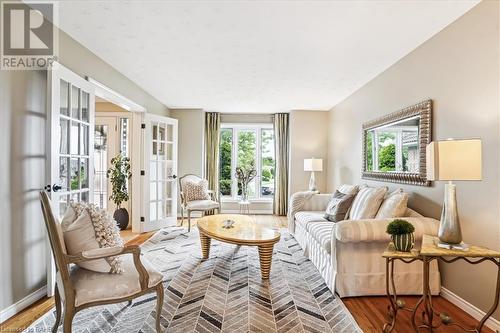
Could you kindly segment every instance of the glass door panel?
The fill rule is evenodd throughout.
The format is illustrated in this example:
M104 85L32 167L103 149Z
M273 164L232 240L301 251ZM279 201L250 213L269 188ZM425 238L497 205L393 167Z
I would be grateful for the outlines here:
M176 144L177 132L177 121L169 118L146 114L146 144L145 165L148 166L144 180L148 182L143 185L147 188L145 201L146 205L145 210L146 215L142 231L147 231L157 229L163 226L176 224L176 207L177 203L176 198L177 192L176 171L177 163L176 165L177 148Z
M59 207L64 210L58 212L61 216L67 207L68 201L89 201L90 183L89 185L90 175L89 163L90 157L90 135L89 130L90 126L89 107L89 93L74 85L70 84L64 80L60 80L60 90L59 125L59 153L60 157L58 160L59 179L57 185L61 187L60 192L60 203ZM85 95L84 100L84 105L80 104L82 92ZM82 107L86 108L82 114ZM85 121L81 119L83 113Z
M54 215L59 218L64 214L71 200L76 201L87 201L92 200L93 179L93 147L89 143L93 143L94 133L88 130L94 126L95 96L93 85L80 76L74 73L60 64L54 64L53 68L47 69L48 94L47 99L49 103L48 114L48 135L49 139L48 146L48 181L45 188L50 194ZM47 256L47 296L52 296L54 292L55 278L55 268L52 256Z

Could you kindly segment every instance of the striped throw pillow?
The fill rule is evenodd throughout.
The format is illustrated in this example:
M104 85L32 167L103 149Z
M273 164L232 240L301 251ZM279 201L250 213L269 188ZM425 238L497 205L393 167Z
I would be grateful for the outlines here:
M349 213L349 219L353 220L366 219L371 219L375 217L383 200L386 193L387 193L388 189L387 187L381 187L377 188L365 187L360 190L354 199L351 209Z

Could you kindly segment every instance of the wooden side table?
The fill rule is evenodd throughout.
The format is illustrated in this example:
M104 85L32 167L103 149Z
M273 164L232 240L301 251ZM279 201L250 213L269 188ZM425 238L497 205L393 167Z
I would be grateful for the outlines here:
M486 321L494 312L498 306L500 298L500 252L477 246L472 246L466 251L442 249L436 245L438 241L437 237L426 235L424 234L420 251L415 251L408 253L395 251L393 246L389 246L382 256L386 259L386 292L390 303L389 308L389 322L384 325L383 332L391 332L395 326L398 310L406 310L412 312L412 327L416 333L421 328L426 328L431 332L441 324L459 327L465 331L472 332L481 332ZM497 278L496 287L493 304L477 326L473 328L467 328L459 323L454 322L452 318L444 313L438 313L433 307L429 283L430 263L434 260L439 260L445 263L452 263L459 260L463 260L472 265L478 264L488 260L497 266ZM406 308L404 301L398 299L393 276L394 270L394 261L397 260L408 263L418 260L423 262L423 295L413 308ZM416 320L416 315L418 308L423 304L422 324L417 325ZM440 317L441 323L434 323L433 319L435 314Z

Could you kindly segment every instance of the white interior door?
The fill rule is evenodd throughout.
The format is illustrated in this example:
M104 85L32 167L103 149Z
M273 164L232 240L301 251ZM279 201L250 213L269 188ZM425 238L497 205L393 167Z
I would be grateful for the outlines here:
M116 208L110 197L111 191L111 184L107 176L107 171L111 164L111 159L116 156L118 152L117 125L117 117L107 117L95 116L95 128L94 161L95 178L94 179L94 198L93 202L101 208L107 210L112 213Z
M50 143L50 156L48 160L48 182L46 189L50 193L54 214L58 217L63 215L70 201L81 201L88 202L93 199L93 190L94 176L93 167L95 98L93 86L83 78L74 73L60 64L55 64L53 68L48 71L48 117L49 121L48 132L48 139ZM49 256L47 279L47 291L49 296L53 296L55 281L55 268L53 257Z
M142 206L141 223L141 232L155 230L167 226L176 224L177 212L177 120L170 118L149 114L145 114L143 123L144 134L142 190L144 201Z

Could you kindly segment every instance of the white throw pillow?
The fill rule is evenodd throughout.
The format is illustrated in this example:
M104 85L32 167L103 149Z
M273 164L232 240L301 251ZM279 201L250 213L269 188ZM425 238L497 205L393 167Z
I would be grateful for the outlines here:
M188 180L185 182L183 192L184 190L185 200L188 202L198 200L209 200L210 196L208 192L208 180L202 179L198 181Z
M95 249L119 246L123 246L123 241L120 236L116 222L110 214L94 205L82 203L71 203L64 215L61 225L67 253L71 255L78 254L81 252ZM97 272L108 273L119 273L123 271L122 266L122 259L118 256L103 259L99 259L78 263L80 267Z
M403 217L405 214L407 209L408 197L409 197L408 193L404 193L402 189L397 189L386 196L376 215L376 219Z
M350 211L349 215L349 219L353 220L366 219L371 219L375 217L383 200L388 188L386 187L373 188L369 187L363 187L358 193L355 198Z

